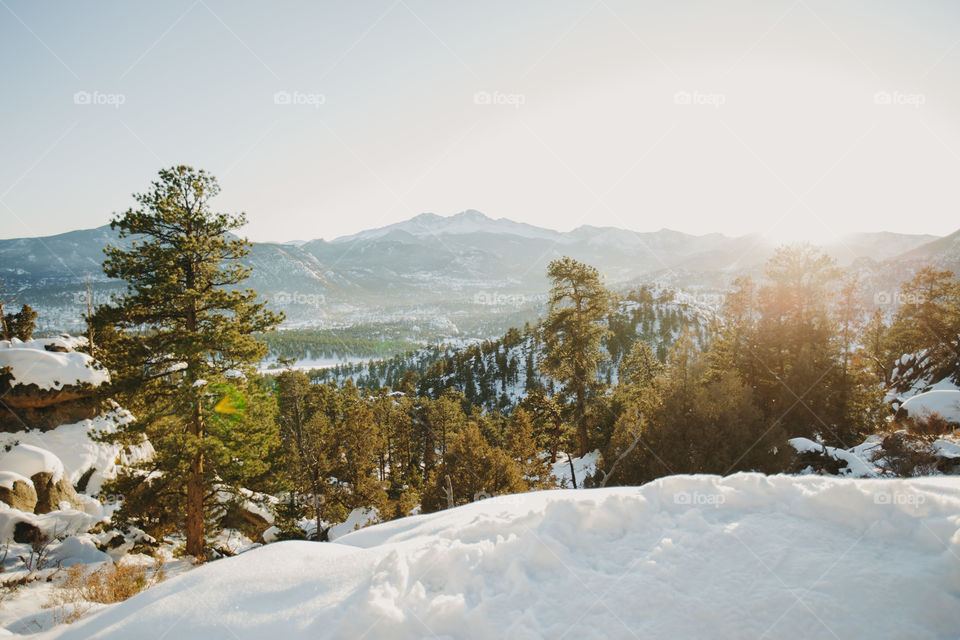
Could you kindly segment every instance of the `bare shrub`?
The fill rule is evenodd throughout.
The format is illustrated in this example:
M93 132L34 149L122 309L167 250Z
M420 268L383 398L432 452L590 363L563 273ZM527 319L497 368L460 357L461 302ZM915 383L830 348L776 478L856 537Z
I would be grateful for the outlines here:
M947 420L940 414L936 412L924 412L922 415L914 417L904 417L900 421L904 428L913 435L922 436L941 436L953 433L956 424Z
M940 459L931 443L932 436L924 436L916 435L908 431L899 431L890 434L883 438L880 446L873 455L873 460L885 473L899 477L912 477L922 475L927 475L936 472Z
M82 564L72 566L66 571L66 575L45 606L54 609L54 618L59 623L72 623L89 611L92 603L109 604L125 600L165 579L164 560L157 558L152 568L121 561L92 571Z

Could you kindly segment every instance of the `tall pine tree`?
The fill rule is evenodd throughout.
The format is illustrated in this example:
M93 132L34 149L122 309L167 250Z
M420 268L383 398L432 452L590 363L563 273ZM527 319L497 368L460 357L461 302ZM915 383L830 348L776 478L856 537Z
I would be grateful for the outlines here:
M127 281L129 290L114 305L99 307L91 320L98 337L99 356L112 373L114 388L138 414L139 421L126 429L149 434L156 450L153 465L173 487L185 479L186 553L198 558L205 556L205 506L214 494L215 475L205 465L206 459L222 459L227 440L207 433L209 419L227 416L235 420L242 411L242 381L253 372L253 365L265 356L267 346L255 339L254 333L272 329L283 318L265 310L255 291L235 289L250 275L240 260L248 254L250 243L231 234L246 223L245 215L212 212L209 201L220 192L216 179L204 171L181 165L162 171L146 193L133 195L140 206L114 218L110 227L132 241L127 247L108 246L103 267L107 276Z
M573 423L577 429L579 456L586 455L589 444L587 409L590 396L599 386L597 372L601 363L608 355L602 348L604 339L609 332L603 322L611 307L611 296L602 283L599 272L595 268L565 256L550 263L547 271L552 283L549 301L549 313L543 324L546 355L541 365L544 372L563 384L564 395L570 399Z

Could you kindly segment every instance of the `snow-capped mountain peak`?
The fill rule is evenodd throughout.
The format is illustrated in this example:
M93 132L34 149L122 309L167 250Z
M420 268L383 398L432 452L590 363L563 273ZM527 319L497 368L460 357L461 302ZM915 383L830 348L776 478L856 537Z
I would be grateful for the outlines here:
M510 220L506 218L493 219L478 211L470 209L450 216L442 216L432 213L423 213L407 220L337 238L332 242L340 243L358 240L369 240L379 238L395 231L402 231L415 236L458 235L476 233L488 233L514 235L528 238L559 239L562 234L556 231Z

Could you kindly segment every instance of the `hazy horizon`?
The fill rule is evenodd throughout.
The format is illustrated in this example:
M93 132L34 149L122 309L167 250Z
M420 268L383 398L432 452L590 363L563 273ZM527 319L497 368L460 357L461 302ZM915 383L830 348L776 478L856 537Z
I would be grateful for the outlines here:
M862 230L945 235L957 230L955 177L960 169L960 5L943 0L878 2L865 9L815 0L637 5L612 0L458 5L416 0L323 6L193 0L140 6L33 3L21 0L0 7L0 56L6 100L0 103L0 131L6 144L0 163L0 238L40 236L101 225L133 203L129 194L146 190L159 168L182 163L204 168L219 177L223 190L214 207L249 214L245 233L257 242L339 237L433 212L446 216L472 207L487 215L564 231L586 224L650 231L666 228L697 235L761 233L772 238L824 240Z
M369 231L409 221L419 216L432 215L442 218L449 218L470 212L477 212L495 222L503 220L526 224L541 229L563 233L568 233L581 228L593 228L619 230L635 233L675 232L695 236L721 235L730 238L734 238L763 235L761 231L750 231L740 234L729 234L717 231L710 231L691 233L665 226L655 229L634 229L609 225L597 225L585 223L571 229L559 229L546 224L525 223L501 216L496 217L475 209L465 209L448 215L431 212L422 212L408 218L336 236L294 237L280 239L267 237L259 238L246 237L253 242L269 244L287 244L295 242L307 242L316 240L335 241ZM929 236L933 238L941 238L960 230L960 226L952 232L945 234L932 234L865 229L813 242L828 242L859 234L879 234L888 233L902 235ZM46 237L109 226L109 219L102 224L89 227L78 227L55 232L28 236L0 237L0 240L13 239L21 237L27 238ZM775 244L789 244L787 239L770 236L765 236Z

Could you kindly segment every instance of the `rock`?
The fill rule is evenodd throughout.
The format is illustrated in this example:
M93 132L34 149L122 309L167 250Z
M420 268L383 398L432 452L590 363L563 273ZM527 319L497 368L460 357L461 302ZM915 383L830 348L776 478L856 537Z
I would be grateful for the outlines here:
M14 527L14 542L21 543L33 543L43 539L43 535L38 526L26 521L18 521Z
M52 474L45 472L41 472L31 476L37 495L37 502L34 512L38 514L42 514L59 509L62 502L68 502L72 508L82 510L82 506L75 491L64 474L54 483Z
M62 424L70 424L85 419L91 419L102 413L106 407L105 401L99 394L97 388L88 384L78 385L66 385L59 389L41 389L36 384L24 385L19 384L11 385L10 376L0 375L0 393L3 397L3 403L0 403L0 431L13 432L30 429L50 430Z
M23 479L15 479L12 483L12 489L0 485L0 500L15 509L33 514L38 501L38 496L33 484L25 478Z

